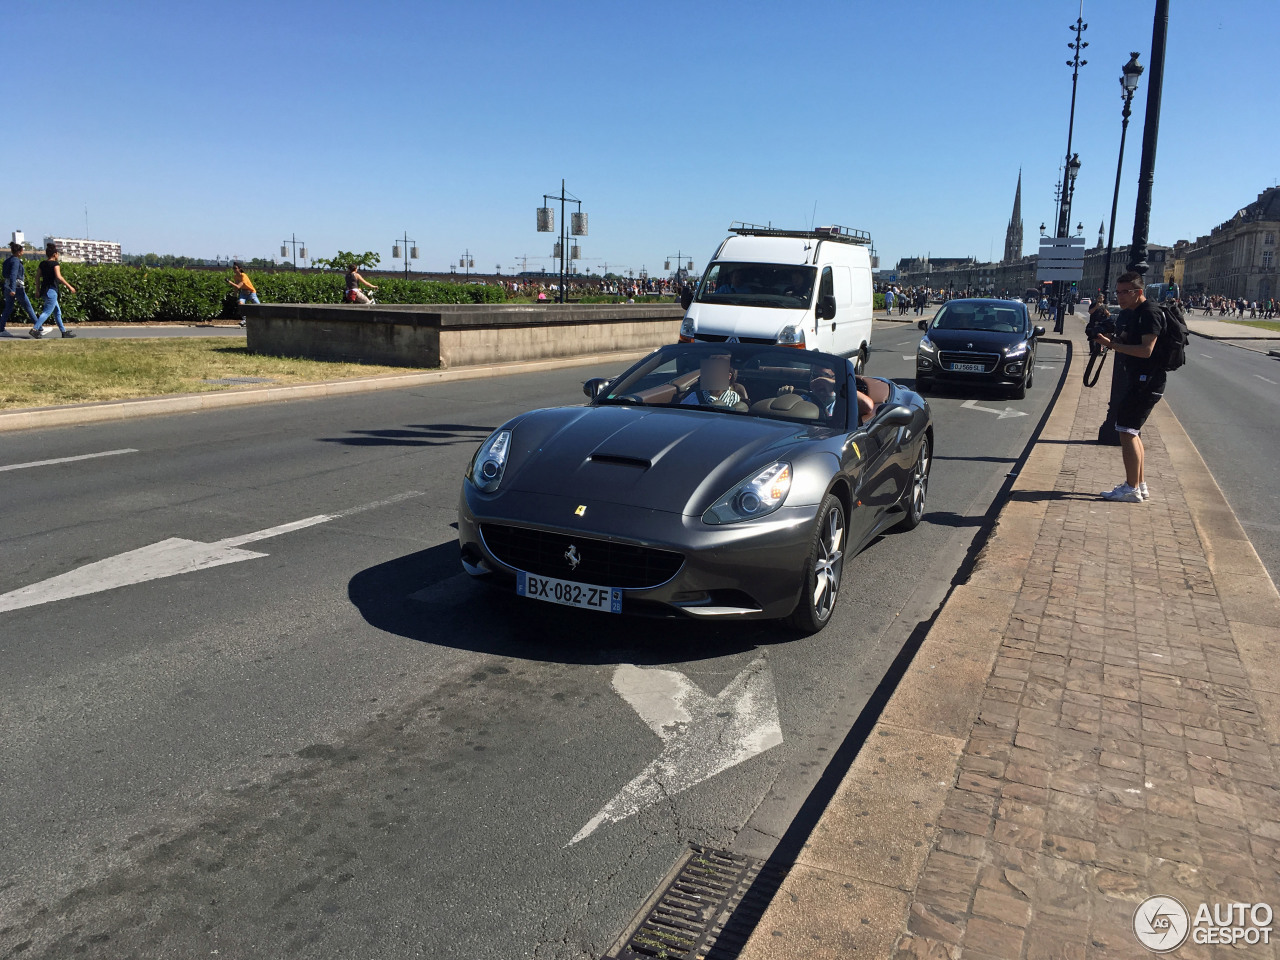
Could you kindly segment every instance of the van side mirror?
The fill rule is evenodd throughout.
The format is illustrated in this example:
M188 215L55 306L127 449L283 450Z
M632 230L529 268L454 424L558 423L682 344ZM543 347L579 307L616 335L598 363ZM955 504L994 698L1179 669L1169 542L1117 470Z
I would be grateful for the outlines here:
M826 320L833 319L836 315L836 301L834 295L828 294L822 296L819 303L819 318Z
M598 398L610 381L604 378L591 378L583 384L583 394L593 401Z
M683 309L687 310L693 301L693 292L692 288L686 287L681 291L680 298L680 302Z
M1046 328L1038 325L1033 328L1033 337L1043 337L1046 333Z
M918 328L923 331L923 330L927 330L929 321L925 319L921 319L918 323Z

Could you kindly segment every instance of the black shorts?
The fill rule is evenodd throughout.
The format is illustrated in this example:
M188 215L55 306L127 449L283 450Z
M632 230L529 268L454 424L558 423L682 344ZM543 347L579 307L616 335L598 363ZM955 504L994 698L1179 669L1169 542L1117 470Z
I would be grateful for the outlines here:
M1117 432L1138 435L1146 420L1155 406L1163 397L1164 383L1149 385L1144 384L1136 385L1125 391L1118 404L1115 414L1115 425Z

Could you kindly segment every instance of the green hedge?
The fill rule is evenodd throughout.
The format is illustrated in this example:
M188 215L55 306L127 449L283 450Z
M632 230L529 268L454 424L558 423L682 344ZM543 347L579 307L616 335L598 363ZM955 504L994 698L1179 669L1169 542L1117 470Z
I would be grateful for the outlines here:
M72 295L60 290L60 303L65 320L122 323L148 321L206 322L218 319L236 319L239 315L237 292L226 283L232 272L99 265L63 264L62 275L78 292ZM376 297L379 303L502 303L507 299L505 290L498 286L413 280L385 277L369 279L378 286ZM263 274L248 272L263 303L340 303L345 281L340 273L308 274ZM37 262L26 262L28 289L34 299L39 287Z

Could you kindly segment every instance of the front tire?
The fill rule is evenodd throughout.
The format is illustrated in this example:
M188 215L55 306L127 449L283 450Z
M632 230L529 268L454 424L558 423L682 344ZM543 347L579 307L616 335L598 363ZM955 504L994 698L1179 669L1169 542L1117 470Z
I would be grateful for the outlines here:
M922 521L926 507L928 481L931 464L931 446L928 434L924 434L921 439L920 449L910 477L907 493L907 508L906 513L900 525L905 530L915 529Z
M800 600L787 622L802 635L811 635L823 629L829 622L839 596L847 531L843 503L835 496L828 493L820 506L814 530Z
M859 376L864 376L867 362L867 352L865 347L859 350L855 364L855 374Z

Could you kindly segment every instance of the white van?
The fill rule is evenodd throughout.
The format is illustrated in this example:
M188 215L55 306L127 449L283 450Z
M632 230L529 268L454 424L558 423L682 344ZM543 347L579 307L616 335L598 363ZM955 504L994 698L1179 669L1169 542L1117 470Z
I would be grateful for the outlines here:
M722 242L695 291L683 297L685 313L680 332L680 342L706 341L780 344L852 357L861 374L869 356L873 309L869 234L832 225L801 232L734 222L729 229L732 235Z

